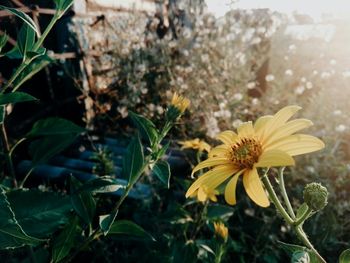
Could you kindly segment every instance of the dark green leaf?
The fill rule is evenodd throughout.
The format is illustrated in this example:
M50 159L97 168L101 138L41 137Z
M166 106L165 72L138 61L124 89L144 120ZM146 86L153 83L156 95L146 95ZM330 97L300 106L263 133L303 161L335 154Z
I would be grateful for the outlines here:
M103 215L99 216L99 223L100 227L104 234L105 235L107 235L108 234L113 223L118 213L118 209L117 211L110 213L112 214Z
M0 104L0 126L3 122L5 117L5 106L1 106Z
M33 165L34 166L45 163L54 156L64 150L75 141L77 135L68 133L69 134L64 134L52 136L46 136L42 138L37 139L30 143L29 148L29 153L32 157Z
M122 188L125 188L125 186L120 184L114 179L109 176L105 176L103 177L99 177L88 181L83 184L77 191L77 193L79 193L85 191L96 193L107 193L114 192Z
M115 234L119 234L128 235L143 239L150 239L154 241L155 241L155 239L141 227L131 221L125 220L116 220L112 225L108 234L110 235Z
M129 115L134 123L138 129L142 137L149 140L150 145L152 145L155 143L156 143L158 137L158 133L156 128L154 124L149 120L140 115L137 114L130 111L129 110Z
M0 95L0 105L4 105L12 103L25 102L30 101L34 101L39 100L27 93L23 92L11 92L13 93L1 94Z
M35 31L38 36L39 36L39 32L34 21L26 14L16 9L7 7L2 5L0 5L0 10L6 10L11 13L15 15L22 20Z
M8 40L8 36L5 34L1 35L0 36L0 53L2 49L6 44Z
M54 1L56 5L56 9L60 11L62 16L67 10L68 10L73 3L74 0L54 0Z
M154 165L152 170L159 180L169 188L170 186L170 178L171 174L169 165L166 161L160 160Z
M8 192L7 196L18 222L26 233L30 235L42 238L46 238L58 229L62 225L66 224L68 220L67 216L72 207L69 198L52 192L42 192L38 190L30 190L26 191L22 190Z
M142 172L142 170L144 163L144 158L143 149L140 140L139 136L133 138L131 142L127 148L127 151L123 159L123 174L125 178L129 178L128 184L130 185L136 182L140 176Z
M20 51L19 50L18 46L16 44L12 49L4 54L4 55L10 59L21 59L23 58Z
M349 263L350 261L350 249L345 249L347 250L344 250L341 254L339 258L339 263Z
M95 214L96 208L96 203L93 197L90 192L83 192L77 193L77 190L81 188L82 187L82 183L78 181L75 177L71 176L70 179L70 183L71 201L75 211L82 218L85 223L89 225L92 221Z
M75 246L77 239L81 233L82 231L78 223L79 223L79 218L77 217L73 217L58 236L53 240L52 253L52 261L55 263L60 261L66 257L74 246Z
M42 240L27 235L19 224L15 217L15 215L8 201L4 191L0 186L0 249L4 249L15 248L20 247L26 245L30 245L34 246L39 244Z
M167 143L158 151L157 155L157 159L159 159L163 157L163 156L166 152L169 147L170 143L169 141L168 143Z
M14 90L16 90L25 82L30 79L36 74L53 61L49 56L45 55L39 55L41 56L37 58L28 65L20 74L13 83Z
M233 215L234 211L235 210L231 207L223 205L209 205L208 208L207 217L212 220L215 219L227 220L227 219Z
M19 32L17 39L17 43L19 50L21 53L23 57L27 57L27 52L32 51L35 41L35 32L31 27L26 24L23 24Z
M68 120L60 118L53 117L51 118L43 119L38 121L34 124L32 129L27 135L27 137L45 136L52 135L58 135L75 134L79 134L85 131L86 130L78 126L72 122Z

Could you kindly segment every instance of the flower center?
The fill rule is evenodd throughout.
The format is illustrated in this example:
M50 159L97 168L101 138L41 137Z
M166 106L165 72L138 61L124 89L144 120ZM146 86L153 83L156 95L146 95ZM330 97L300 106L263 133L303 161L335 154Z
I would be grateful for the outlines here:
M254 164L254 163L258 162L259 156L260 156L262 152L262 148L259 142L252 138L243 138L238 142L231 146L232 151L231 154L231 159L234 164L241 169L243 169L247 168L252 169Z

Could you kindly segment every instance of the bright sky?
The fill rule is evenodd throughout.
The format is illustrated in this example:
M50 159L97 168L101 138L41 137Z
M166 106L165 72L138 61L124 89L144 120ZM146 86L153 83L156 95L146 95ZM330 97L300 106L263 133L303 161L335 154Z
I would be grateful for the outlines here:
M232 6L234 8L270 8L270 9L288 13L292 12L295 10L301 13L305 13L317 18L323 13L327 13L338 14L344 16L350 17L350 0L241 0L237 1L229 0L206 0L207 5L209 10L219 17L225 14L230 8L230 3L234 2Z

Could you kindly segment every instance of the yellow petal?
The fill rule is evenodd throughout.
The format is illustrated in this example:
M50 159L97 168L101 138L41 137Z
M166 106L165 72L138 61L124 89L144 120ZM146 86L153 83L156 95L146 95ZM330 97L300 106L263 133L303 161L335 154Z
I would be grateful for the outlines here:
M224 145L220 145L214 148L210 151L208 155L210 159L211 158L215 156L220 157L218 156L223 157L227 156L227 154L229 154L228 148L227 146L223 144Z
M265 141L264 146L265 147L274 142L282 138L292 135L292 134L301 130L308 127L312 126L313 124L310 120L304 119L295 119L297 120L293 120L286 123L277 130Z
M202 202L206 201L207 197L207 195L202 187L201 186L198 190L198 194L197 196L198 200Z
M199 170L203 169L204 168L215 166L217 165L228 164L231 162L228 158L224 157L211 157L213 158L209 158L206 160L201 162L195 166L192 172L192 175Z
M272 149L271 150L263 152L259 159L258 163L255 164L255 167L267 167L282 166L286 166L295 165L294 159L288 154L285 152L280 150Z
M196 180L189 188L186 193L186 198L187 198L193 194L200 186L210 184L211 181L216 180L219 178L224 177L231 174L234 170L232 165L220 165L209 171L205 173Z
M252 169L254 170L248 170L244 173L243 177L243 181L244 187L249 197L258 205L262 207L268 207L270 203L268 198L266 194L256 169Z
M301 109L301 107L294 105L290 106L285 107L278 111L268 123L266 123L263 133L263 140L267 139L275 130L279 128L285 124L297 111Z
M232 165L230 165L230 169L229 167L226 174L222 174L221 176L217 176L213 177L209 182L209 179L206 185L208 188L209 189L215 189L221 184L228 179L231 175L235 174L235 173L239 170L236 168Z
M232 177L226 186L225 191L225 199L228 204L232 205L236 204L236 187L239 176L242 173L238 173Z
M309 135L299 134L295 134L297 135L292 135L278 141L270 145L266 148L266 151L272 149L277 149L283 151L292 156L308 153L320 150L324 148L325 146L323 142L319 139L313 136Z
M251 137L255 134L253 126L251 121L247 122L245 122L238 127L237 129L239 137L241 138L245 137L243 138Z
M256 131L257 133L261 131L261 129L263 129L266 124L274 117L270 115L265 115L267 116L263 116L259 118L258 119L255 123L254 126L255 133Z
M221 132L217 137L217 139L221 140L223 143L227 145L231 145L235 142L237 138L237 134L230 130L226 130L228 131Z

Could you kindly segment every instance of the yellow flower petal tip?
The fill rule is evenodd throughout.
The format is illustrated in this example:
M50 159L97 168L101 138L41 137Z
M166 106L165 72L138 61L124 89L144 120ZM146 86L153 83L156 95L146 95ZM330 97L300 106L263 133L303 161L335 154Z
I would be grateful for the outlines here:
M181 149L190 149L199 150L197 151L203 152L205 151L209 153L211 149L211 146L203 140L198 139L200 138L196 138L192 140L182 141L177 142L181 145L182 145Z
M267 167L291 166L295 164L294 156L320 150L326 146L322 141L314 136L296 133L312 125L312 122L306 119L301 119L289 120L301 107L296 105L292 105L283 108L274 115L260 117L253 126L252 122L248 122L244 123L237 128L237 133L230 131L221 132L217 137L222 143L222 144L212 149L208 154L209 158L199 164L193 169L192 174L202 169L209 169L206 173L198 178L191 186L186 194L186 198L199 189L202 185L206 185L207 190L214 190L222 183L227 182L225 190L225 199L227 203L232 205L236 204L236 186L239 175L243 175L243 185L249 197L258 205L262 207L266 207L270 205L269 199L265 192L263 185L258 176L257 168ZM232 176L231 180L226 180Z

